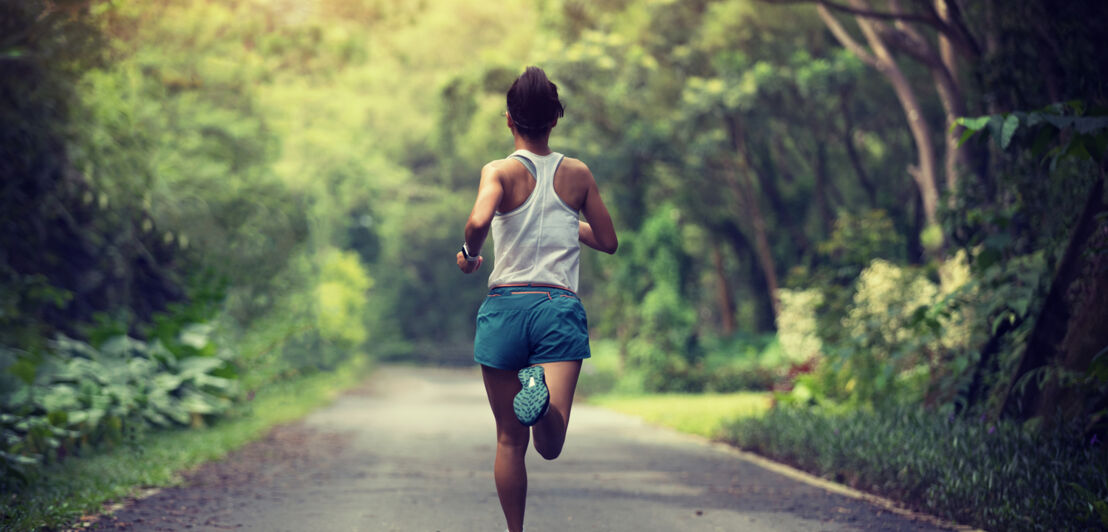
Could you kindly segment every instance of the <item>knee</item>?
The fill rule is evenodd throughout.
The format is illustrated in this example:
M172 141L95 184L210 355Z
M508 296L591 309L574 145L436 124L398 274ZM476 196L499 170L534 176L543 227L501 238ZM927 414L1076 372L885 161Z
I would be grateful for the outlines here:
M499 449L517 454L521 454L525 453L529 443L529 435L525 433L522 436L513 434L502 433L497 436L497 444Z
M537 440L535 447L537 452L545 459L549 461L557 458L561 455L562 447L560 446L547 446L539 445Z

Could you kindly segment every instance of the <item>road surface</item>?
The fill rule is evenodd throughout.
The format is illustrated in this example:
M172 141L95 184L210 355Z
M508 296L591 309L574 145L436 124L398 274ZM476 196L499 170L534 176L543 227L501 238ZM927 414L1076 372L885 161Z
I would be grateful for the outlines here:
M276 428L265 438L186 475L184 483L132 502L93 525L96 530L420 531L499 532L505 528L496 497L491 470L494 448L494 426L478 371L387 366L378 369L366 384L296 423ZM946 530L924 520L892 512L888 508L776 473L725 447L644 423L632 417L579 403L574 407L565 449L558 460L547 462L532 450L528 453L529 491L526 527L529 532L590 531L749 531Z

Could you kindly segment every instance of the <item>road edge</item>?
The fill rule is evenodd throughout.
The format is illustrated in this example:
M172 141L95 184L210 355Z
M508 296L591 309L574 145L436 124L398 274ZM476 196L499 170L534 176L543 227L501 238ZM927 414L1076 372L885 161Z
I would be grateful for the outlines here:
M964 532L987 532L980 529L950 521L933 515L913 510L894 500L852 488L826 479L758 454L743 450L732 445L693 434L680 432L668 427L664 427L687 439L704 444L719 451L783 476L826 491L865 501L906 518L953 530Z

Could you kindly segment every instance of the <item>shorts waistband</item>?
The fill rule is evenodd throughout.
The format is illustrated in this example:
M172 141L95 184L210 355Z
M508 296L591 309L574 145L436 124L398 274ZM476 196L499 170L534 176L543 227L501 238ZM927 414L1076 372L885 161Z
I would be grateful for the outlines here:
M574 291L558 285L535 283L515 283L511 284L496 285L490 288L489 295L496 295L506 293L517 293L530 291L541 292L553 291L560 292L576 297L578 296Z

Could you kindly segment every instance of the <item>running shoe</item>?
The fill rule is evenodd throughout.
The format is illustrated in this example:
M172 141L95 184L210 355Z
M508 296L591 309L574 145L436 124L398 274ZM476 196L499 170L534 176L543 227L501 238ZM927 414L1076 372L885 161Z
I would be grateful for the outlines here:
M514 412L518 420L525 426L531 426L538 422L549 409L549 392L545 382L544 371L541 366L536 365L522 369L518 373L518 377L522 385L522 389L515 397L513 402Z

